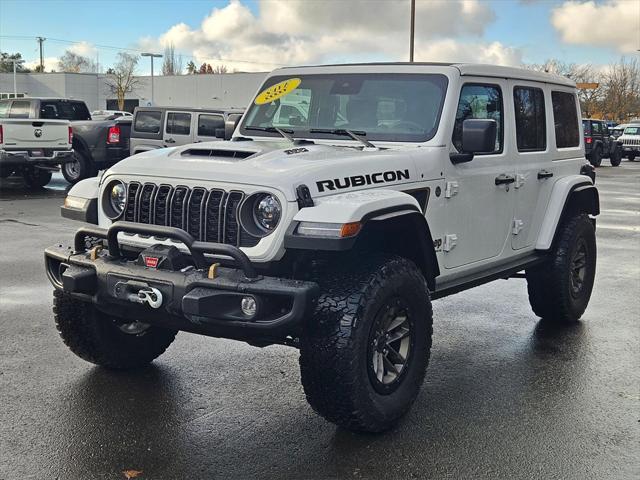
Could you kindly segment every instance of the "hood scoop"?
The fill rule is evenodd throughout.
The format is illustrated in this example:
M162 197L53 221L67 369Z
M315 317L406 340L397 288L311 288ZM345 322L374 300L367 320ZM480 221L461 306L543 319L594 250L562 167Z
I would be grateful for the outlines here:
M231 150L211 148L199 148L195 147L184 150L180 153L181 156L221 158L238 159L245 159L259 152L258 151L236 150Z

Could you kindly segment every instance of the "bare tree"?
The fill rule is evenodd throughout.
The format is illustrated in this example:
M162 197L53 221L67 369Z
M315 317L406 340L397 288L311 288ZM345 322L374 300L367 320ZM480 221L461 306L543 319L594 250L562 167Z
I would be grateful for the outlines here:
M602 101L604 96L605 88L602 82L603 81L602 74L590 64L582 65L572 63L568 63L555 59L550 59L542 64L537 64L525 65L525 67L534 70L564 76L574 81L579 84L593 84L586 88L578 88L578 95L581 105L582 113L586 116L592 116L602 112Z
M58 69L63 72L75 73L88 72L96 71L96 66L94 62L88 58L68 50L58 59Z
M623 57L619 62L614 63L609 66L608 71L605 75L605 83L606 93L604 96L604 105L613 118L623 122L634 117L640 117L640 64L636 58L628 60Z
M137 65L139 60L138 56L122 52L118 52L118 62L113 67L108 69L107 73L106 82L112 93L116 95L119 110L124 110L125 95L133 90L141 84L135 76Z
M216 74L223 74L228 73L228 68L224 65L219 65L214 68L213 69L213 73Z
M164 55L162 70L162 75L182 75L183 63L182 56L175 53L175 47L173 43L165 48Z

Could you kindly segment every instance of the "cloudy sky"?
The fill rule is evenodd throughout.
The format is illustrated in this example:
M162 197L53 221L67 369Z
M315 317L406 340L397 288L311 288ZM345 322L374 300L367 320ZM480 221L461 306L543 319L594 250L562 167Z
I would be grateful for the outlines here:
M45 36L45 54L48 68L55 67L56 59L68 49L90 57L106 67L112 64L118 49L126 48L131 53L146 51L160 52L171 42L187 62L220 64L242 71L270 70L279 66L336 62L381 61L403 61L408 59L409 17L409 0L134 0L0 0L0 51L20 52L29 63L39 58L35 36ZM510 65L544 62L548 57L578 63L606 64L622 56L640 55L640 0L561 1L535 0L417 0L416 25L416 61L470 61ZM147 61L140 64L140 73L148 73Z

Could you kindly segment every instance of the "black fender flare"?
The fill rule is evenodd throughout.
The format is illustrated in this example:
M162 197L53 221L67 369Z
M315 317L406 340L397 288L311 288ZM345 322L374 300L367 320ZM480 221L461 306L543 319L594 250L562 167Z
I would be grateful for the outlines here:
M286 233L284 243L285 249L299 249L311 251L345 251L357 248L366 248L374 239L382 242L387 247L395 247L406 242L406 248L398 252L414 261L423 274L430 290L435 291L435 281L440 272L431 231L425 216L413 204L404 204L369 212L361 219L362 227L355 237L339 238L302 237L295 233L299 222L293 221ZM401 235L396 236L380 235L385 231L394 230L400 231Z

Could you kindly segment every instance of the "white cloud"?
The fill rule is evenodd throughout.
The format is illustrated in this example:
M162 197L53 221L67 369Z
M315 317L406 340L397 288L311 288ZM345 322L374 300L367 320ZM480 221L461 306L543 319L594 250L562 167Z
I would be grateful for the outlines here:
M522 53L520 49L506 46L499 42L485 43L480 42L468 43L459 42L451 39L423 43L416 46L416 60L421 61L482 63L511 66L518 66L522 64Z
M145 48L161 50L172 42L178 51L193 55L196 63L226 64L230 69L247 70L268 70L281 65L295 65L336 61L381 60L406 60L408 55L409 25L409 2L402 0L335 0L313 1L260 0L256 14L239 0L232 0L223 8L214 8L197 29L182 23L174 25L157 39L144 38L139 42ZM433 56L439 53L429 47L430 42L448 47L448 51L466 59L472 59L470 38L479 38L496 16L487 3L480 0L455 0L438 2L416 2L416 46L425 44L426 54ZM499 57L502 63L511 62L515 52L497 43L477 46L482 52L481 58ZM443 39L459 36L467 39L461 44ZM416 47L416 57L426 57Z
M86 41L82 41L74 44L70 46L67 50L79 55L93 59L96 55L97 51L96 47L92 44Z
M567 1L552 11L551 22L555 28L560 34L563 41L571 44L612 47L624 53L633 52L640 48L640 3L636 0L610 0L603 3L575 1Z
M58 66L59 58L57 57L45 57L43 60L45 72L49 72L54 70L58 70ZM25 62L24 66L29 69L33 71L40 65L39 59L29 62Z

